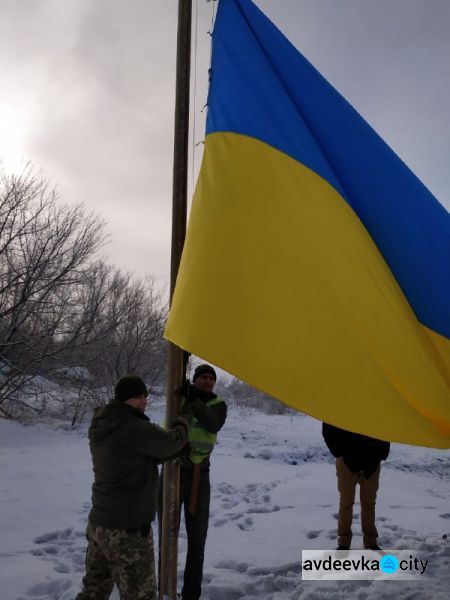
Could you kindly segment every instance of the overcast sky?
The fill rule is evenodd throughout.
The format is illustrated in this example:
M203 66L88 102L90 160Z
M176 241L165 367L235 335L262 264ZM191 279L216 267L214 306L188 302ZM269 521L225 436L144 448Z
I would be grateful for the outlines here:
M169 268L177 1L169 0L0 0L0 158L7 170L19 170L24 161L32 161L58 189L61 202L81 202L105 219L112 239L105 251L110 261L139 275L154 274L161 287L168 283ZM255 0L257 4L318 69L347 98L450 211L450 2L446 0ZM213 2L194 0L194 36L197 28L195 116L195 142L202 140L210 39L206 32L210 26ZM194 168L190 168L190 188L200 162L201 144L195 151Z

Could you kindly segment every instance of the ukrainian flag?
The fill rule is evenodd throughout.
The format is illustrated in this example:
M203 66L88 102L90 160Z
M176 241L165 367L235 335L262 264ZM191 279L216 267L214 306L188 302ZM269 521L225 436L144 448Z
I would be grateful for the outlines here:
M195 194L182 261L165 336L179 346L215 364L291 406L340 427L390 441L442 448L450 448L450 215L398 157L351 106L292 45L250 0L221 0L213 35L213 53L205 152Z

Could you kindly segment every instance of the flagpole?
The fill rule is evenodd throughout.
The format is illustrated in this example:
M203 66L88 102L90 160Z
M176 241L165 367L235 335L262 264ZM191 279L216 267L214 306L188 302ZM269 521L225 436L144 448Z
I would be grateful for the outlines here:
M186 234L188 161L189 117L192 1L192 0L178 0L178 19L176 77L173 182L170 299L171 304ZM161 567L159 593L159 599L175 599L177 591L177 568L179 501L179 465L176 461L168 460L164 466L163 511L162 526L162 540L160 561ZM178 414L179 400L174 391L183 383L185 372L183 350L169 342L168 359L166 422L169 427Z

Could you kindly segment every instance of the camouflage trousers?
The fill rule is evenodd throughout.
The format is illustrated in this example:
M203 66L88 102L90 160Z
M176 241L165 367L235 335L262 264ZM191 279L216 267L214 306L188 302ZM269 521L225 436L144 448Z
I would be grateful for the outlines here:
M83 590L75 600L108 600L115 584L119 590L121 598L125 600L156 600L156 588L154 558L153 535L151 526L148 537L143 537L139 531L131 533L122 530L103 528L89 523L87 529L88 547L86 557L86 573L83 579Z

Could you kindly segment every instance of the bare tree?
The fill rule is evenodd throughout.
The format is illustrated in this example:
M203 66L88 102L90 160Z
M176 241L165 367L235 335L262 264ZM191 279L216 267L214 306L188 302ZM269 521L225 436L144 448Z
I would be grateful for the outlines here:
M138 373L151 388L159 381L165 364L165 345L162 338L166 309L152 279L138 280L98 259L96 253L105 241L104 226L97 216L86 213L81 205L67 206L58 204L48 182L29 167L21 176L0 174L0 416L12 418L22 417L33 411L38 414L66 414L75 424L91 406L101 404L110 396L113 383L125 373Z
M13 417L23 404L28 405L21 395L36 375L44 375L59 367L59 358L63 349L80 343L89 325L73 317L81 313L78 301L80 290L88 285L94 256L105 240L104 227L98 217L86 213L81 205L71 206L58 205L53 191L44 178L28 168L20 176L0 174L0 415Z
M106 320L104 326L109 333L102 342L101 354L102 360L98 362L98 368L94 370L98 376L110 389L118 378L127 373L135 373L140 375L150 388L160 380L165 362L165 346L162 335L166 317L166 309L162 301L161 294L157 292L152 278L141 280L133 280L130 274L124 274L120 275L116 273L113 283L108 309L104 316Z
M85 346L69 353L65 360L66 365L72 364L72 377L63 377L59 383L65 388L62 394L65 415L71 418L73 424L80 421L89 409L103 404L112 397L113 387L118 378L127 373L139 374L146 382L151 392L162 378L165 361L165 344L162 336L166 315L166 309L152 279L134 280L131 275L103 266L100 270L104 277L97 276L90 287L89 298L80 299L80 306L85 306L88 313L94 315L94 319L86 318L82 319L83 323L92 321L89 336ZM87 368L84 373L79 365Z
M273 397L255 388L240 380L234 378L226 385L221 385L220 393L239 409L245 413L254 409L259 410L267 414L295 414L297 411L283 404Z

